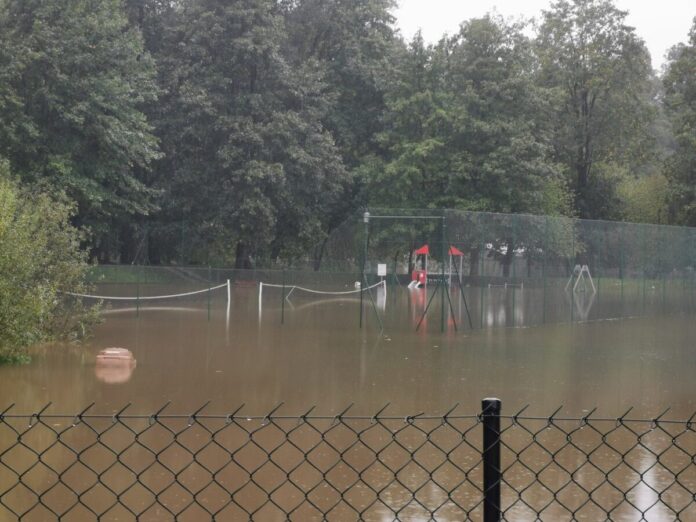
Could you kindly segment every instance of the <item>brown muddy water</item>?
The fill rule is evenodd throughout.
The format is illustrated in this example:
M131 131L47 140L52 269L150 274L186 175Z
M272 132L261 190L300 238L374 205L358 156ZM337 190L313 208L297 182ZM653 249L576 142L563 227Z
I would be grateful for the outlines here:
M51 401L62 412L74 412L95 401L97 410L108 412L129 402L140 412L152 412L169 400L174 410L189 411L211 400L210 410L223 412L244 402L253 413L263 413L283 401L285 412L300 412L315 404L321 413L334 413L354 402L355 413L371 414L389 401L394 412L444 412L457 402L468 412L477 412L483 397L496 396L503 401L503 412L511 413L530 403L530 413L545 414L563 405L566 412L576 414L597 406L602 414L618 415L631 405L644 416L654 415L670 405L674 414L688 417L696 408L696 322L692 315L676 312L638 316L635 309L624 312L631 318L557 323L533 326L537 319L528 312L533 290L517 291L516 304L510 291L499 289L485 301L481 329L476 289L468 299L474 330L469 329L462 301L452 292L457 332L448 316L444 334L441 329L440 297L436 296L418 332L416 326L427 303L423 292L389 288L387 297L375 301L385 329L380 333L371 302L364 297L364 328L359 328L359 300L356 296L338 297L292 295L282 310L277 289L264 289L262 308L258 306L258 287L251 285L234 286L228 315L225 290L186 299L108 305L93 338L83 346L50 346L35 349L30 365L0 367L0 395L5 403L16 402L15 408L29 413ZM133 353L138 365L115 385L94 366L98 350L111 346L127 348ZM135 288L128 285L104 285L99 293L113 295L135 295ZM548 315L572 316L565 301L550 302ZM188 289L154 285L147 290L151 295ZM599 303L602 308L617 309L620 303Z
M415 330L430 297L426 292L389 287L385 296L375 291L375 308L367 298L363 303L363 328L359 328L359 300L355 295L320 296L295 293L283 302L278 289L265 287L260 307L258 285L234 284L228 308L225 290L182 299L108 305L92 340L82 346L51 346L34 349L30 365L0 368L0 411L14 402L13 412L33 413L51 401L50 412L74 415L94 401L93 413L112 414L131 402L130 413L151 414L170 401L169 413L189 414L210 400L205 413L228 414L244 404L243 414L261 417L283 402L278 414L299 415L315 405L315 413L333 416L352 404L351 415L372 415L390 402L386 415L442 415L458 402L457 414L478 414L482 397L500 397L504 414L513 414L528 403L527 415L547 416L562 406L561 415L581 417L597 406L596 416L617 417L633 406L632 418L652 418L670 406L669 418L686 419L696 410L696 323L687 306L677 301L666 306L658 293L627 304L624 295L608 292L589 302L583 297L580 302L560 292L541 295L538 289L467 289L467 301L474 328L470 330L462 298L452 291L453 315L447 315L442 333L441 297L436 296L419 330ZM660 476L638 481L636 488L625 473L613 482L628 481L635 502L648 511L647 520L675 520L674 512L652 505ZM108 346L130 349L138 363L133 367L102 368L95 363L98 352ZM508 520L535 520L536 515L510 497ZM135 295L135 287L128 285L102 285L99 294ZM150 285L141 295L184 292L191 288ZM465 520L465 512L443 508L435 520ZM395 520L394 512L382 506L364 520ZM570 520L568 511L550 509L540 516L544 520ZM612 520L641 520L633 508L615 512ZM66 520L91 520L97 515L72 510ZM407 509L399 515L399 520L431 520ZM576 519L600 520L590 504ZM355 512L334 512L330 520L355 520ZM255 514L253 520L284 520L279 513ZM190 512L181 520L209 519L209 514ZM220 520L247 520L249 514L241 511ZM680 520L696 520L692 497L691 511L682 512ZM308 512L292 520L320 520L319 515ZM121 512L106 519L132 520L132 513ZM0 507L0 520L15 520L15 516ZM696 487L696 478L690 469L686 488ZM394 491L391 498L412 498L407 491ZM159 511L151 519L171 519L173 514ZM471 519L480 518L480 507L473 503ZM532 496L543 504L544 490ZM643 453L634 455L638 462L651 456ZM614 491L594 494L609 499ZM431 499L440 494L436 491L422 494ZM380 332L375 311L385 326ZM6 485L17 478L5 477Z

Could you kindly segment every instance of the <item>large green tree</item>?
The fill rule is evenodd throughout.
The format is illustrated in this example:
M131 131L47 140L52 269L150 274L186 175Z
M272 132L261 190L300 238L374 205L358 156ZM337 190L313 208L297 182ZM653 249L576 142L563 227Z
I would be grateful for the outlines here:
M559 169L550 159L550 138L543 124L548 108L543 91L534 84L534 64L530 41L523 35L522 27L489 16L465 22L457 34L440 42L437 46L427 47L419 35L398 56L398 71L388 97L388 111L384 119L385 130L379 135L386 152L386 161L376 161L370 176L374 202L404 207L442 207L503 212L521 212L541 209L554 213L567 211Z
M384 95L393 71L391 61L393 49L397 42L393 26L394 19L390 12L395 5L394 0L283 0L291 62L295 64L316 61L323 70L325 83L323 94L330 107L323 120L334 137L346 164L350 168L360 165L368 154L376 149L375 136L380 130L380 120L385 107Z
M373 204L410 208L448 208L500 212L540 212L563 214L571 212L569 196L559 167L551 158L551 140L547 127L549 106L545 90L535 85L535 65L531 42L524 34L523 27L491 15L463 23L458 33L434 46L427 46L419 35L396 56L397 70L387 97L388 107L380 140L387 153L383 158L376 157L366 172ZM497 252L504 252L504 266L509 268L514 249L527 242L524 231L505 221L497 229ZM457 240L473 246L470 251L472 271L478 261L480 243L475 226L455 231Z
M129 26L121 0L0 0L0 153L8 158L14 171L26 182L43 185L65 193L77 202L79 211L75 219L81 224L91 226L97 246L116 224L154 211L153 191L148 185L147 172L151 163L159 155L157 142L141 109L143 103L155 101L154 67L150 56L144 52L142 39L138 30Z
M554 144L556 157L566 168L576 196L576 207L581 217L590 218L620 217L619 201L615 194L619 178L616 172L623 168L633 170L645 162L648 155L654 153L650 126L654 116L654 107L651 103L652 89L652 73L649 54L643 42L626 23L627 13L616 8L611 0L558 0L543 14L536 45L540 63L540 83L555 92L556 111L549 123L555 137Z
M165 105L158 123L167 157L158 184L166 193L165 215L169 221L186 222L185 235L196 237L197 247L189 250L193 261L206 261L208 255L217 255L217 261L233 260L237 266L247 266L252 258L300 255L306 247L320 241L325 233L326 216L339 201L347 182L347 175L331 135L321 124L327 108L322 95L324 84L322 69L313 61L291 65L284 53L287 45L283 13L278 3L268 0L245 0L232 3L220 0L191 0L182 3L175 25L168 36L168 55L163 57L165 91Z
M669 181L672 218L679 223L696 226L696 17L689 35L689 42L680 44L671 49L664 79L666 95L665 99L667 110L672 122L676 143L676 150L667 162L665 171Z
M351 176L348 189L326 218L326 229L333 231L358 207L367 203L362 176L356 175L368 159L381 152L376 136L382 129L382 119L385 109L385 94L394 70L392 62L393 50L400 44L393 27L394 19L390 11L395 5L394 0L357 0L349 2L338 0L282 0L288 38L286 55L293 66L304 66L311 61L322 71L323 85L320 95L326 107L321 121L334 138L342 159ZM322 240L317 246L314 256L318 262L325 244Z

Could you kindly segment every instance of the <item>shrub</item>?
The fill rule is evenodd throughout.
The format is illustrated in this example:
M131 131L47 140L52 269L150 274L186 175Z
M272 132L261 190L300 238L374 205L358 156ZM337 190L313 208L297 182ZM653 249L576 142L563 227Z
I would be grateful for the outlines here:
M22 362L28 359L26 348L31 345L51 340L75 340L84 336L96 319L96 309L84 306L79 299L68 296L64 292L85 290L85 274L88 267L86 253L80 247L83 233L69 223L75 208L62 197L53 197L39 191L22 188L10 179L9 170L5 162L0 161L0 362Z

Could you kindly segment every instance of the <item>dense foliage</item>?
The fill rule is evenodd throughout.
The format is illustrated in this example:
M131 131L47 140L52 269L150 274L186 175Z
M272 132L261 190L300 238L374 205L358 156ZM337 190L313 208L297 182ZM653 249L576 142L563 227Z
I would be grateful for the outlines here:
M26 346L51 339L79 338L94 319L94 310L89 310L78 300L60 293L67 290L80 291L83 287L87 256L80 248L82 234L69 223L73 213L73 205L39 193L31 193L20 189L9 177L7 162L1 161L0 166L0 362L24 360Z
M690 33L690 41L686 44L681 44L673 48L670 54L670 62L664 79L667 109L671 117L676 144L676 151L667 164L667 175L670 182L673 217L677 222L696 227L696 17Z
M463 21L458 32L429 45L420 35L406 42L395 28L390 0L0 0L0 151L25 185L66 194L77 205L73 223L90 229L89 252L101 262L266 264L308 255L350 214L363 206L436 207L503 212L529 212L595 218L696 224L694 177L696 170L696 25L688 42L675 46L661 77L653 70L645 44L610 0L556 0L540 16L534 35L528 26L491 15Z
M154 101L157 91L154 62L144 51L139 29L128 26L121 0L75 0L50 2L43 0L0 0L0 154L9 159L13 169L24 181L40 185L53 191L64 192L78 204L77 224L90 226L98 245L114 228L155 209L154 191L145 176L150 163L159 156L156 137L151 133L151 126L138 106Z

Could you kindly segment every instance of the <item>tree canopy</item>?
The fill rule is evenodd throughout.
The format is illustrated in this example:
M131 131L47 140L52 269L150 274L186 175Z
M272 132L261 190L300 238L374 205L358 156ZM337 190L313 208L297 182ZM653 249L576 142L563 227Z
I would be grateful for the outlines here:
M616 184L615 170L621 166L636 167L649 152L652 146L649 130L653 117L650 57L644 43L626 23L627 13L616 8L610 0L559 0L543 13L536 46L539 59L539 82L555 91L555 104L550 126L553 130L555 158L566 167L575 196L575 207L580 216L586 218L621 217L615 196Z
M664 80L667 110L671 118L676 144L676 149L665 166L671 189L671 208L674 219L679 223L696 226L696 18L694 18L688 43L677 45L671 50Z
M462 21L458 31L430 44L419 34L407 42L395 27L393 0L0 0L0 152L23 185L43 193L63 194L76 205L72 223L88 232L82 243L100 262L209 263L246 266L284 262L317 250L348 215L365 206L456 209L695 224L696 36L674 47L663 74L653 71L645 44L611 0L557 0L541 13L536 26L491 15Z
M149 184L145 174L153 161L159 157L158 141L141 107L156 100L155 62L145 51L139 30L130 28L120 0L86 1L0 0L0 154L9 160L13 171L26 182L43 186L48 190L63 191L78 204L76 223L90 227L96 246L115 224L156 210L155 191Z
M371 181L370 203L400 207L440 207L503 212L521 212L539 210L554 213L567 211L563 197L550 201L555 189L564 187L560 167L551 159L550 136L540 124L539 116L550 110L543 88L535 85L531 42L523 35L521 26L488 16L464 22L456 35L444 39L434 46L426 46L419 35L401 51L397 65L396 80L388 90L383 132L378 135L386 154L375 161L368 176Z

